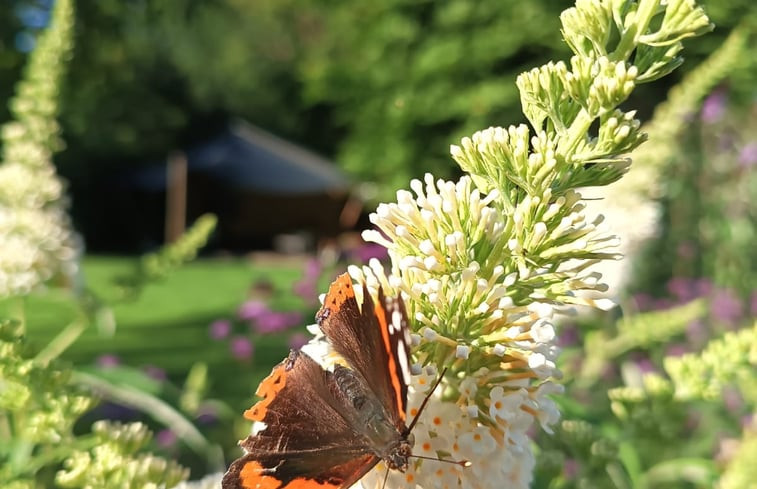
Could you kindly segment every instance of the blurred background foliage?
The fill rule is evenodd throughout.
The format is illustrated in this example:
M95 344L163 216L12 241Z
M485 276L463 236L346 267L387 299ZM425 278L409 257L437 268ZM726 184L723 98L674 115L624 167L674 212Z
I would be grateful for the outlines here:
M135 0L82 2L77 11L76 49L63 99L62 121L68 148L58 161L61 173L71 181L74 190L85 189L101 172L148 163L185 144L211 135L229 116L239 116L333 158L361 182L370 197L384 198L428 170L443 178L458 171L447 154L448 145L486 125L507 125L521 120L515 75L550 59L564 59L569 51L559 36L559 13L573 3L566 0L529 2L509 0L423 2L396 0L368 5L361 1L263 0L252 4L237 0ZM686 64L668 80L639 88L629 103L646 115L664 98L668 88L720 44L739 21L754 22L755 8L751 1L704 1L705 8L718 29L687 44ZM3 50L0 59L0 94L9 94L24 57L14 46L23 43L24 33L35 28L29 9L45 10L50 0L11 0L0 5ZM754 84L754 70L743 69L734 84L738 97L752 97L746 88ZM85 193L74 201L74 217L80 220L89 205ZM754 64L752 56L744 64Z
M559 13L573 3L568 1L453 0L434 1L229 0L102 0L77 3L74 53L62 94L60 119L67 148L55 158L58 171L69 181L74 222L87 240L89 215L99 211L93 188L102 177L162 159L169 151L209 137L236 115L331 157L352 175L365 199L382 201L426 171L452 178L459 172L447 152L450 144L480 128L522 122L515 76L550 59L565 59L569 51L559 37ZM675 399L675 379L663 382L643 374L670 375L665 358L704 351L711 340L751 326L757 313L757 252L754 248L757 192L757 57L751 55L757 30L757 6L748 0L702 2L717 30L686 43L686 62L672 77L640 87L628 102L646 121L671 88L709 56L739 24L747 34L745 54L685 118L685 131L665 143L670 154L647 184L661 217L639 255L633 256L633 272L624 290L615 290L625 316L585 316L563 326L567 395L561 399L565 421L555 437L542 436L536 487L620 487L620 470L638 487L709 487L718 471L740 455L737 446L754 446L754 430L745 429L755 409L753 393L740 377L724 378L723 397ZM223 446L228 458L249 426L238 415L251 401L255 385L288 350L308 338L303 326L313 317L315 299L341 265L315 263L301 258L262 262L238 257L206 258L178 268L197 248L175 260L164 251L147 258L86 256L81 265L89 296L53 288L24 298L30 348L40 350L81 314L81 297L96 304L86 330L63 356L91 386L96 375L105 401L90 417L146 421L157 433L150 447L193 468L193 478L219 466L163 419L152 416L150 404L123 402L132 388L172 406L207 438L203 443ZM52 0L9 0L0 3L0 100L9 100L38 30L47 25ZM14 316L18 303L0 302L1 316ZM7 106L1 105L0 122L11 118ZM632 207L626 225L637 225Z

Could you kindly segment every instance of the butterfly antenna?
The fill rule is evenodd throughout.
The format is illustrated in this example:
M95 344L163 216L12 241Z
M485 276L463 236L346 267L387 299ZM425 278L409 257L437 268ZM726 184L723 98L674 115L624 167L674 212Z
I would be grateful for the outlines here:
M412 430L418 421L425 407L431 396L434 392L440 383L443 377L447 370L447 367L445 367L440 374L433 387L429 390L420 407L415 417L405 431L404 435L407 436Z
M455 460L443 459L431 457L416 455L411 455L408 457L433 461L438 462L449 463L462 466L460 467L467 467L471 466L471 462L464 460L457 461Z
M387 482L390 468L387 465L385 475L382 486L382 489L385 489Z

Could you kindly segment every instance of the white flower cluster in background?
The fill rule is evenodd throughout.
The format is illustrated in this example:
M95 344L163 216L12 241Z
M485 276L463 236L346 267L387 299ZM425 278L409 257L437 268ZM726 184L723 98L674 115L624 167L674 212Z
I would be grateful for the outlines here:
M67 55L71 48L72 8L68 2L56 2L50 27L37 41L37 47L31 55L24 78L17 88L17 94L10 104L15 120L2 126L3 151L0 163L0 297L23 295L55 277L70 281L78 270L78 256L82 246L78 237L73 231L67 212L63 185L56 173L52 160L53 152L61 146L58 137L59 128L55 120L58 106L57 96Z

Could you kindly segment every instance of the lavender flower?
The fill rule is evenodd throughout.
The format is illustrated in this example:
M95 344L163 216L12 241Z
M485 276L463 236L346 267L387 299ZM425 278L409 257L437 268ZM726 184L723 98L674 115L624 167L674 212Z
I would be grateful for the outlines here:
M667 287L668 290L679 302L684 303L694 299L698 296L698 292L695 281L689 278L679 277L674 277L668 282Z
M259 300L248 300L241 305L238 310L237 315L239 319L249 321L254 320L269 312L270 310L266 304Z
M106 369L115 367L119 365L120 361L119 357L113 354L104 354L97 357L96 364L100 367Z
M243 336L237 336L231 339L230 345L230 349L232 354L236 359L244 361L251 359L254 351L254 347L251 341L247 338Z
M210 425L215 424L218 420L218 413L216 408L212 405L206 403L200 405L198 411L196 415L196 420L198 424L205 425Z
M288 312L268 311L261 315L251 322L251 326L257 333L267 334L280 332L290 328L290 327L302 324L303 318L301 313L294 311Z
M711 124L718 122L723 116L725 112L728 99L726 91L723 89L717 89L710 94L705 100L702 106L701 115L701 119L704 123Z
M163 429L158 431L155 438L156 442L160 447L164 448L168 448L172 447L176 444L177 440L177 436L172 430L168 429Z
M150 377L155 380L160 381L166 381L167 377L166 371L162 368L152 365L148 365L143 367L144 372Z
M351 255L354 260L355 261L361 264L367 264L371 259L386 260L388 257L387 249L384 247L374 243L365 243L352 251Z
M743 307L742 303L732 289L716 289L712 297L711 304L711 312L714 319L732 325L736 324L743 317Z
M688 323L686 330L686 339L692 344L696 346L702 346L708 341L710 334L703 319L698 319Z
M757 164L757 142L750 142L743 147L740 152L738 161L742 168L750 168L756 164Z
M209 335L212 339L216 340L220 340L226 338L230 334L231 330L231 322L224 319L220 319L213 322L209 327Z
M302 333L294 333L289 339L289 345L290 349L298 350L304 346L308 342L310 338L306 335Z

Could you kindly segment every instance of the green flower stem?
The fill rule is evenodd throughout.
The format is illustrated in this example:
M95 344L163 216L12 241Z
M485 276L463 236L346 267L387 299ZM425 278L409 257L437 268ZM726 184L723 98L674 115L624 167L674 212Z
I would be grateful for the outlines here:
M45 467L51 465L56 465L70 456L72 452L78 450L87 451L99 444L98 438L90 434L89 436L77 438L72 442L61 444L36 456L27 464L25 472L33 474Z
M586 109L581 109L575 119L570 126L565 137L559 138L556 153L560 155L570 155L574 154L579 145L584 139L594 120Z
M220 448L210 443L195 426L191 423L179 412L167 403L142 391L126 386L115 385L93 375L80 372L74 372L72 380L77 384L81 385L100 393L107 398L150 414L155 420L168 427L193 450L197 453L206 456L209 461L219 467L224 467L223 455Z
M10 451L10 455L8 465L11 473L11 477L28 473L28 466L33 453L34 443L28 440L16 437Z
M37 354L34 361L43 366L47 365L53 360L57 358L75 342L81 335L87 327L89 322L85 317L81 317L70 323Z
M654 16L659 10L660 0L641 0L636 11L635 20L627 31L621 33L621 38L615 50L608 57L613 61L624 61L628 59L638 44L640 35L647 31L649 24Z

